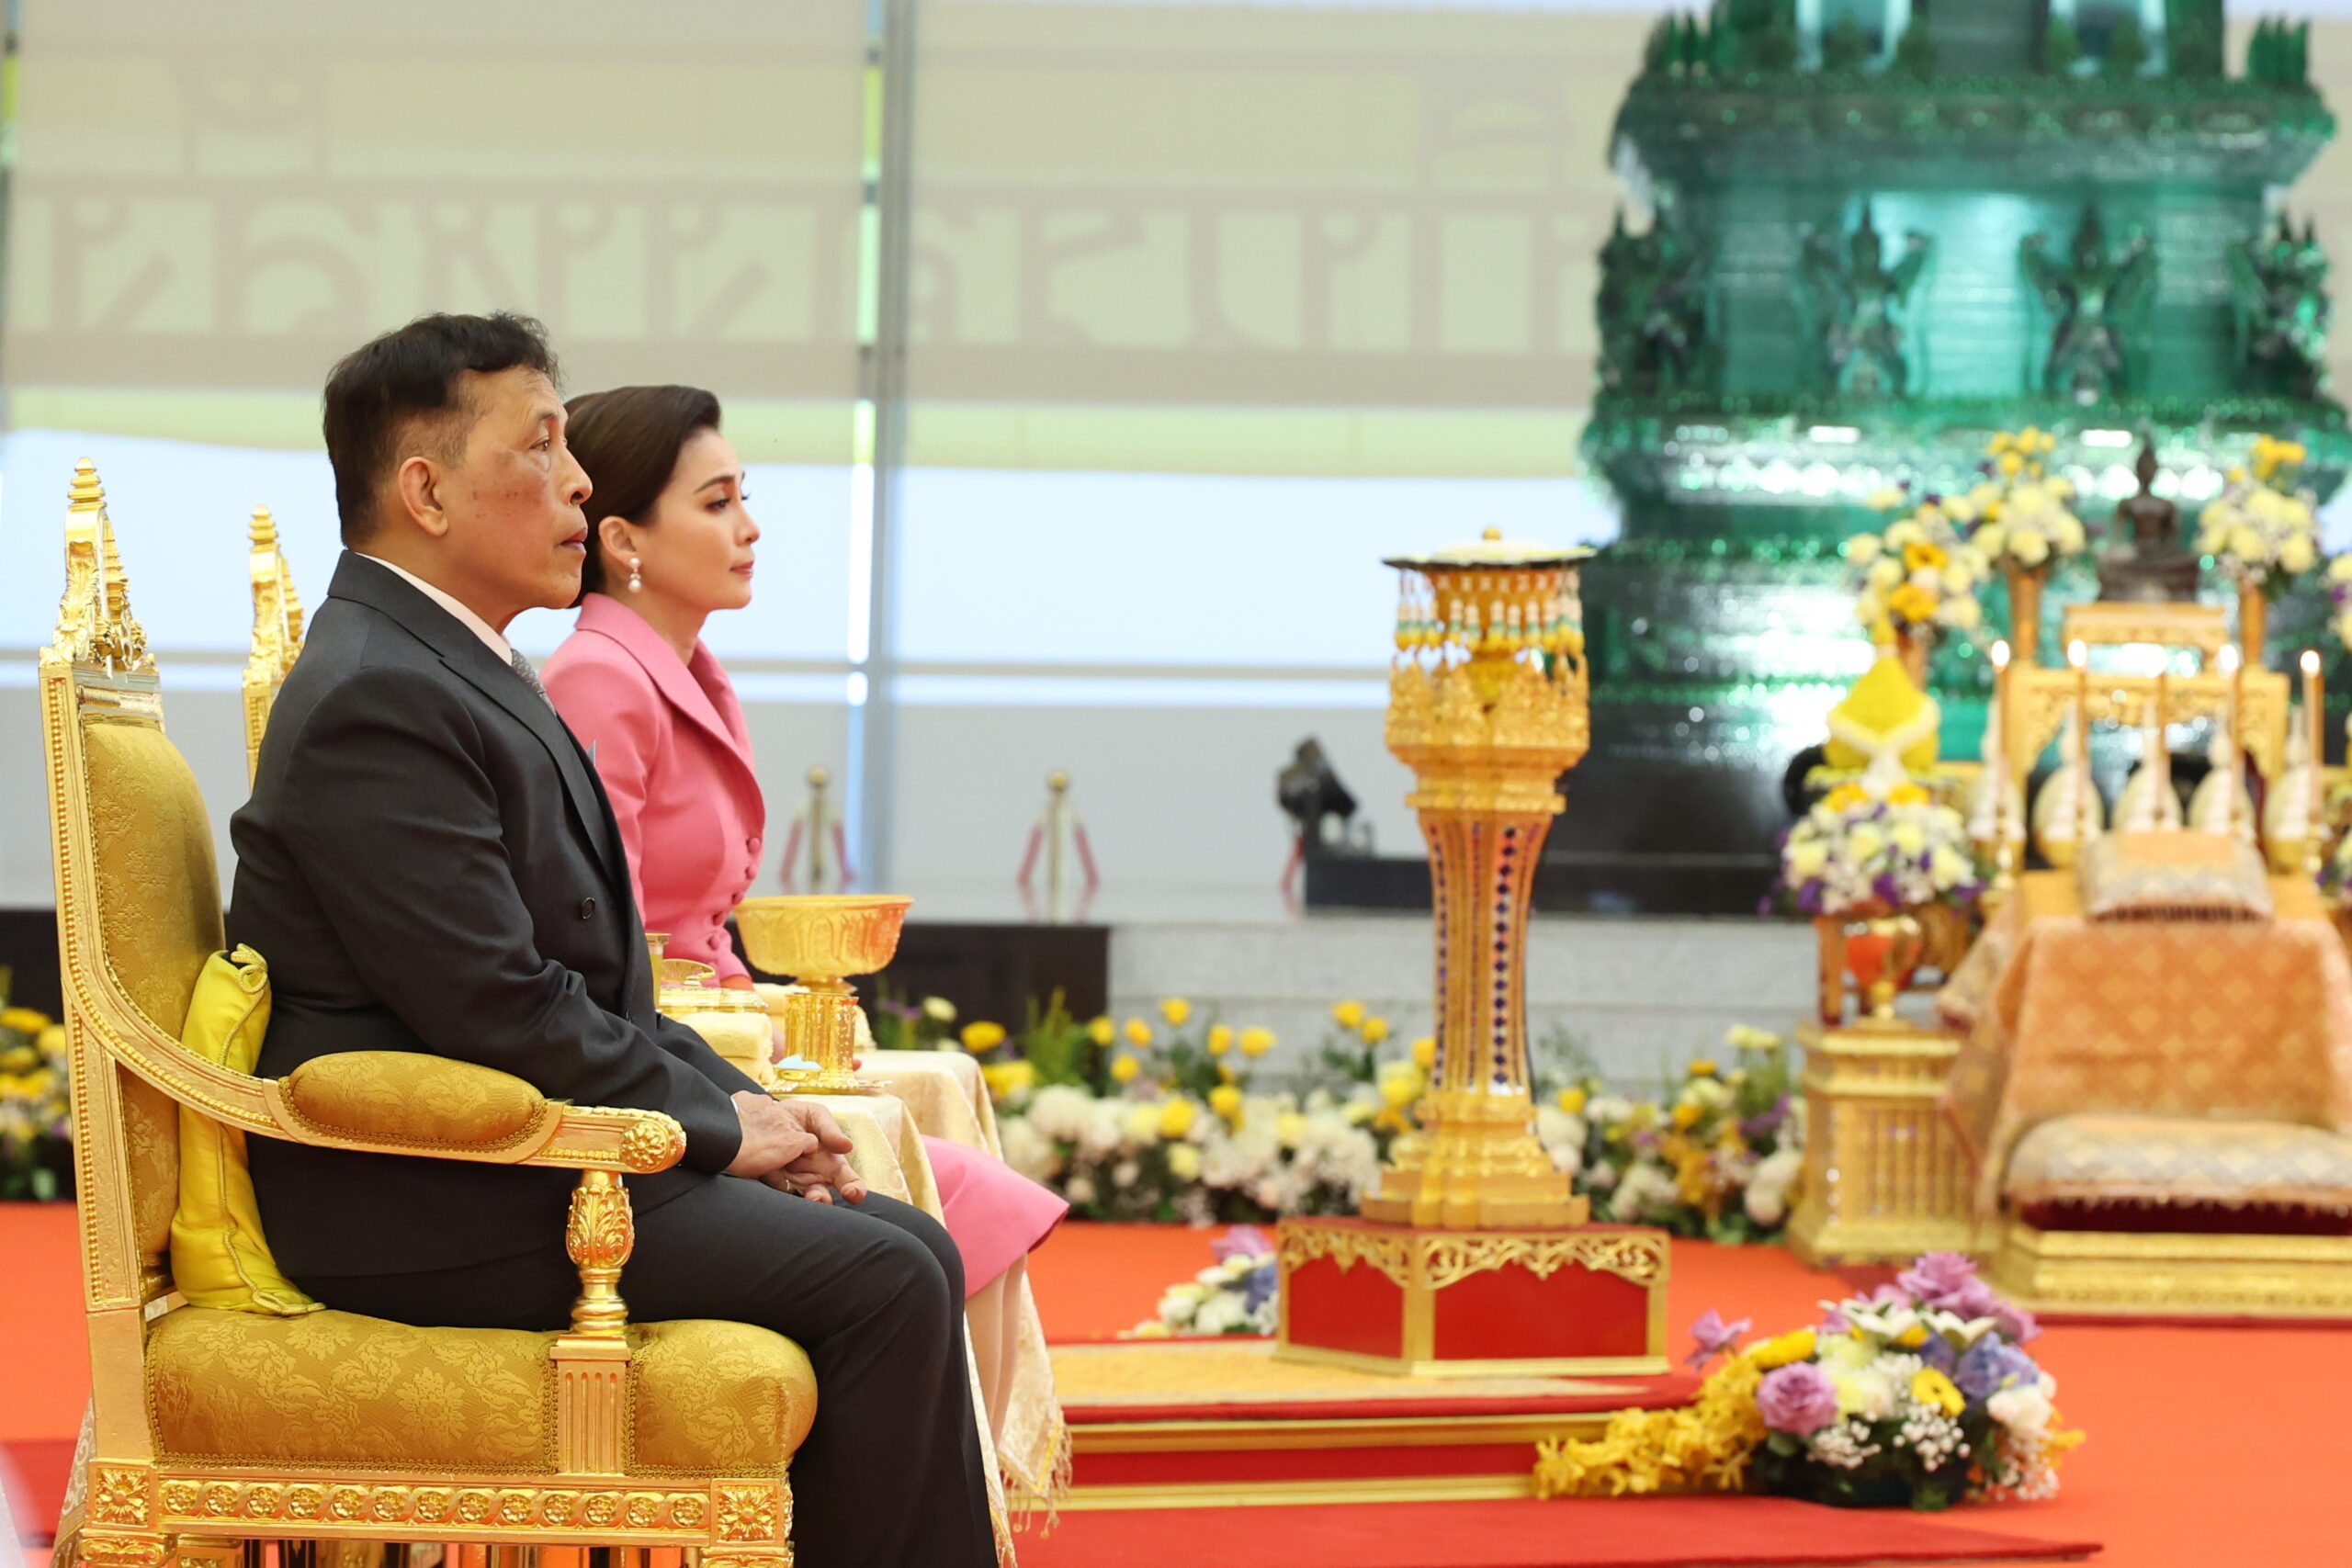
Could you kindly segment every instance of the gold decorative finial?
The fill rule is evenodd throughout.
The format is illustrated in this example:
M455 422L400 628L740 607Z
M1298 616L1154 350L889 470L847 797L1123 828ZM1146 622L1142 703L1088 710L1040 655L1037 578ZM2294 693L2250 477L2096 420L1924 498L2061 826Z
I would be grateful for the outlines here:
M76 462L74 479L69 491L69 511L76 513L88 513L103 511L104 494L93 460L85 457Z
M277 541L277 531L273 516L266 506L256 506L254 510L249 528L249 540L254 548L276 547Z
M93 461L85 457L76 462L65 524L66 583L61 600L55 638L42 657L79 665L98 665L115 674L149 674L154 670L141 625L129 613L127 583L106 509L104 492Z
M1066 792L1069 784L1069 777L1066 771L1057 770L1049 774L1047 782L1049 789L1057 793Z
M830 783L830 773L823 765L816 765L809 769L806 776L806 781L813 789L823 789Z

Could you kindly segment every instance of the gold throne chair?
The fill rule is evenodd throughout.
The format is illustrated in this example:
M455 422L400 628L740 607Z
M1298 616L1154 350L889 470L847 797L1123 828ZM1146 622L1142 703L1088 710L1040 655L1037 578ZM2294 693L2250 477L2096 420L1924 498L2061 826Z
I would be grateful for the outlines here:
M56 1561L112 1568L256 1560L263 1542L461 1543L504 1565L539 1546L687 1550L707 1568L781 1568L791 1562L788 1461L813 1419L817 1389L806 1356L788 1340L755 1326L716 1320L631 1325L616 1285L634 1240L625 1178L671 1167L684 1151L681 1129L660 1113L552 1103L510 1075L450 1059L373 1052L322 1058L277 1081L240 1075L187 1050L175 1032L223 930L209 820L192 773L164 733L156 667L134 618L95 471L77 468L66 521L66 584L53 641L40 656L93 1380L92 1418ZM281 1316L189 1305L175 1291L168 1244L178 1193L181 1120L189 1111L240 1133L344 1148L579 1170L565 1240L583 1282L567 1331L423 1329L331 1310Z
M991 1488L992 1506L1009 1490L1013 1509L1052 1508L1067 1493L1070 1439L1055 1391L1042 1320L1023 1258L967 1302L967 1329L986 1438L997 1460ZM887 1101L823 1097L856 1145L851 1160L870 1187L941 1216L942 1207L920 1138L940 1137L1002 1158L991 1102L977 1065L964 1053L876 1051L861 1010L857 1019L862 1078L887 1091ZM254 767L275 698L302 649L304 613L269 510L256 507L249 527L248 569L254 618L242 689L248 773ZM767 1019L780 1016L785 987L764 984L749 1016L761 1021L746 1032L741 993L683 990L664 984L662 1010L703 1033L717 1051L757 1079L765 1075L768 1055Z

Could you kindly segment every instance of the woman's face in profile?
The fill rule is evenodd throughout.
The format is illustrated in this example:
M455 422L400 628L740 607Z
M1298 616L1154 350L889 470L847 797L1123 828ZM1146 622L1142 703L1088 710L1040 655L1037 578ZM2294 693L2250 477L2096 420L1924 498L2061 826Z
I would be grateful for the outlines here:
M717 430L704 429L689 438L641 536L640 570L646 592L662 594L702 613L744 607L751 601L754 544L761 531L746 508L742 466L730 442Z

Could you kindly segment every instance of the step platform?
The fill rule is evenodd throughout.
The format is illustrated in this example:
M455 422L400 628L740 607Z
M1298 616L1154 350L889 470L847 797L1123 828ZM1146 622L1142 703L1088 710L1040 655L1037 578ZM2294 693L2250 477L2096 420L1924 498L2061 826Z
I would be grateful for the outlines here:
M1073 1482L1064 1509L1143 1508L1504 1498L1532 1495L1537 1445L1546 1439L1596 1438L1614 1411L1685 1404L1695 1393L1696 1379L1675 1371L1642 1376L1413 1376L1276 1359L1272 1338L1230 1337L1056 1347L1053 1371L1072 1439Z

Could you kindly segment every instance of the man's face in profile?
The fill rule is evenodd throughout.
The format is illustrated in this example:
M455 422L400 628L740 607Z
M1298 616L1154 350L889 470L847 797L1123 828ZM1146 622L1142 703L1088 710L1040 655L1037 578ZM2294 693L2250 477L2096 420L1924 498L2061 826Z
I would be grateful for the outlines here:
M472 421L458 457L439 487L441 502L450 521L447 547L455 563L485 605L511 606L513 614L530 607L562 608L577 600L589 533L582 507L591 490L589 479L564 441L565 412L552 382L537 372L520 367L490 374L467 374L460 389Z

